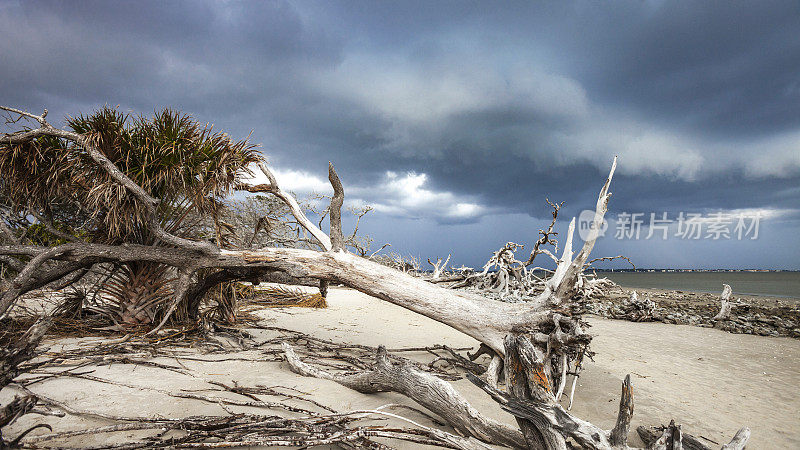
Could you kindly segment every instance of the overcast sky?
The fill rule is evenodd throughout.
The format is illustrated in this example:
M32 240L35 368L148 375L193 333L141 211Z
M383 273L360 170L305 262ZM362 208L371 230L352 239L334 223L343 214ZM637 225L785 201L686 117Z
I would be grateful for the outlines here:
M302 197L313 190L327 191L326 166L332 160L343 180L349 204L371 204L375 209L362 224L378 245L391 241L394 250L427 258L452 254L454 263L478 266L506 240L531 244L550 219L545 198L566 202L557 228L565 235L568 219L593 206L614 155L619 155L606 236L599 241L595 256L627 254L641 267L800 268L800 5L797 1L465 2L421 1L219 2L49 2L0 0L0 103L37 112L47 107L53 119L111 104L126 112L147 113L169 105L232 134L261 144L281 183ZM641 213L642 234L616 239L626 213ZM699 213L700 239L691 239L677 217ZM648 239L651 214L673 221Z

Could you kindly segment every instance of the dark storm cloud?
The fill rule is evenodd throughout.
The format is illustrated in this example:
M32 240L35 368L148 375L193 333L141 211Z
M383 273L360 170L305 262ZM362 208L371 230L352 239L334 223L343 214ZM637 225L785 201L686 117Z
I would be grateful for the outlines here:
M420 49L436 46L442 35L452 38L453 31L488 44L497 52L508 52L520 58L533 58L549 70L568 73L586 86L594 100L630 108L641 108L650 115L701 131L761 133L796 127L800 122L797 112L800 96L800 3L789 1L740 2L637 1L609 4L602 2L504 2L504 8L492 3L460 2L406 2L400 11L381 2L365 2L354 8L352 2L343 2L332 12L347 11L343 16L355 18L344 25L361 31L384 50L396 47L398 41L416 43Z
M544 197L567 201L565 216L592 206L613 155L621 155L611 211L661 211L763 208L783 211L783 217L796 218L800 181L800 7L797 2L683 2L641 1L610 4L597 2L277 2L72 2L0 1L0 56L0 99L6 104L37 110L47 106L54 117L88 111L106 103L143 114L165 105L184 110L240 137L251 131L277 168L322 175L327 161L333 161L352 193L395 217L430 217L437 223L480 225L482 216L505 213L548 217Z
M581 69L586 74L580 77L601 101L624 102L640 108L652 117L665 118L693 130L726 134L762 134L797 127L800 119L797 115L800 93L797 88L800 77L800 41L797 37L800 6L797 2L665 2L659 10L648 16L631 18L625 22L616 21L608 28L593 33L598 39L592 55L585 54L587 65ZM602 38L611 34L613 40Z
M2 16L5 37L2 43L4 95L37 95L40 99L61 98L89 104L116 103L147 112L157 105L173 105L212 115L219 110L225 115L250 112L255 105L269 105L296 88L297 74L321 66L335 64L340 46L324 36L321 30L307 28L292 7L284 4L258 3L225 6L214 2L118 2L26 2L4 2Z

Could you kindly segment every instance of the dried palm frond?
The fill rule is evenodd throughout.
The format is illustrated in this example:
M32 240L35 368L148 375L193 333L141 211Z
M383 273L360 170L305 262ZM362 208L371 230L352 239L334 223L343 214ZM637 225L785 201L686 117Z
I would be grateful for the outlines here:
M213 305L204 311L201 315L206 319L212 321L219 321L231 325L237 322L239 313L238 308L240 299L251 299L253 294L253 287L239 282L225 282L208 291L203 300L213 302Z
M57 318L72 319L82 318L83 310L83 306L86 300L89 296L88 290L82 286L78 287L74 286L70 286L63 295L62 301L57 305L53 311L53 316Z
M327 304L326 300L320 293L311 293L295 288L291 288L283 286L269 286L258 290L258 297L252 301L255 303L262 304L269 307L297 307L320 308L326 308Z

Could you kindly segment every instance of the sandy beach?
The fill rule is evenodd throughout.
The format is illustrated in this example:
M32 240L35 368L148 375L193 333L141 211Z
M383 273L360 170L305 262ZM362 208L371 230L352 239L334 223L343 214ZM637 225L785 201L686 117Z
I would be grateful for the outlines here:
M723 444L742 426L749 426L753 432L748 448L800 448L800 340L732 334L715 329L658 323L635 323L589 317L595 358L588 363L578 385L573 414L610 429L616 417L621 379L631 373L635 395L635 410L630 445L642 445L634 430L637 425L656 425L674 420L683 425L684 431ZM248 406L225 406L196 400L170 397L166 392L197 392L212 388L209 380L244 386L262 385L296 389L316 401L339 411L371 409L390 403L415 404L397 393L363 395L330 381L302 377L290 372L285 362L262 361L267 347L247 350L230 349L229 354L209 356L209 361L192 360L193 349L182 349L186 358L157 358L153 360L182 366L189 375L139 365L119 364L82 367L96 377L148 388L144 390L80 379L61 377L31 385L29 389L80 410L127 416L178 417L201 414L225 415L226 411L267 413ZM327 309L285 308L258 309L254 312L268 325L295 330L337 342L391 347L403 347L445 344L454 347L477 347L476 341L448 327L404 309L349 289L335 288L330 291ZM56 431L106 425L113 423L101 418L68 415L64 418L27 415L12 427L9 436L34 423L45 421ZM465 379L452 382L474 406L487 415L512 424L514 419L502 411L491 399ZM138 431L77 437L64 441L46 441L37 445L93 446L141 435ZM55 350L64 346L93 345L97 338L48 340L44 344ZM393 411L431 427L434 423L418 413L406 410ZM274 337L278 332L255 330L256 340ZM1 393L3 401L14 394L14 388L7 388ZM419 448L419 444L391 443L401 448ZM412 356L424 362L430 356L420 352ZM29 436L45 434L47 430L37 430ZM267 411L281 416L286 411Z

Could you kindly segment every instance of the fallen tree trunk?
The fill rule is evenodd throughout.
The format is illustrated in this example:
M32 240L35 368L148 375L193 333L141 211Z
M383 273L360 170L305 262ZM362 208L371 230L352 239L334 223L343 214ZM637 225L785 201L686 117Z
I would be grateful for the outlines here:
M356 374L341 375L317 368L299 359L289 344L283 342L284 356L292 371L302 375L334 381L344 386L362 393L395 392L403 394L439 416L460 433L491 443L517 448L552 450L565 450L577 444L581 448L597 450L630 449L627 444L631 421L634 413L633 388L629 374L623 381L616 424L611 430L604 430L569 413L556 400L547 376L546 361L527 335L510 335L505 339L506 353L505 357L507 393L500 391L471 373L467 373L467 378L486 392L506 410L517 418L521 432L487 418L474 409L452 385L409 364L391 364L384 347L379 348L374 369ZM663 429L639 427L638 432L649 450L677 450L684 447L705 450L709 448L682 431L674 422ZM743 449L751 433L747 427L739 430L729 444L722 446L723 450Z
M503 337L513 330L537 329L541 323L550 323L550 312L541 307L532 309L530 304L512 304L492 300L470 293L444 289L424 280L345 252L321 252L302 249L268 248L252 251L222 251L214 255L188 252L181 249L137 245L111 246L96 244L79 244L63 250L53 259L71 261L89 258L106 262L147 261L188 268L193 271L208 268L262 270L266 272L281 272L295 278L311 278L340 283L444 323L484 343L498 353L503 354ZM0 254L34 255L46 251L46 246L0 246Z

